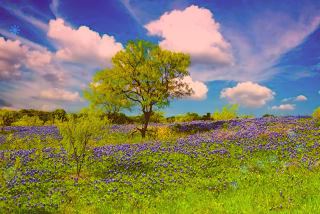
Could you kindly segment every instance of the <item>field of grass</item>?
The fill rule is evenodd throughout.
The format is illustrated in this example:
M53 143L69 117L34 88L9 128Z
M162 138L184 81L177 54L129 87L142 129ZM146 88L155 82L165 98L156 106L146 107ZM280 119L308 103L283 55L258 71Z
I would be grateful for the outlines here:
M196 121L187 123L154 125L155 134L142 139L137 135L130 135L133 125L113 126L106 137L96 140L91 146L80 177L75 176L75 164L68 154L68 149L61 144L58 130L55 126L39 127L6 127L0 137L0 213L206 213L267 213L271 212L290 213L317 213L320 209L320 162L319 158L320 146L320 129L313 119L306 117L271 117L267 118L245 119L220 122L206 122Z

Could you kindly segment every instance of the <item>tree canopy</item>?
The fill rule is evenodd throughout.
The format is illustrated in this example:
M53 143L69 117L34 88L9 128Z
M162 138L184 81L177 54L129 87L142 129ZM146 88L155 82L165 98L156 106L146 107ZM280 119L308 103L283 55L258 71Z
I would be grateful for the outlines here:
M141 128L138 128L144 138L150 118L154 110L163 108L169 105L170 101L175 98L179 98L193 94L193 91L188 84L183 81L184 77L189 76L188 68L190 64L190 57L188 54L173 52L161 49L158 45L142 40L129 42L124 50L119 51L112 59L112 67L108 68L96 73L90 86L87 98L95 105L114 106L120 108L138 108L144 114L144 120Z

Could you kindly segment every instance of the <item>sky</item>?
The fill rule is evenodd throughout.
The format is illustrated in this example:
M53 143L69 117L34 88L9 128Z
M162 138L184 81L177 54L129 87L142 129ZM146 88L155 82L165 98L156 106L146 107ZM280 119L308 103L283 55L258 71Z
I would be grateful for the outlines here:
M203 114L217 110L228 104L239 104L239 113L260 116L264 114L287 115L310 115L320 102L320 1L315 0L181 0L53 0L0 0L0 108L8 108L15 109L30 108L50 111L60 107L72 112L77 111L89 104L82 96L82 92L90 83L95 72L112 65L111 60L116 53L124 48L129 40L144 39L155 43L167 50L187 53L191 55L190 75L183 80L193 88L195 93L189 97L172 101L170 106L164 110L168 116L190 112Z

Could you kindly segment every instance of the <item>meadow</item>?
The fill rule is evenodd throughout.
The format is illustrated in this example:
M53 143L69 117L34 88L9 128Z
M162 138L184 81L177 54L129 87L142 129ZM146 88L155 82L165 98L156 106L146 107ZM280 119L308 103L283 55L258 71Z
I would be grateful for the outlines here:
M266 118L243 119L224 121L195 121L182 123L152 124L153 134L143 139L138 135L130 134L135 125L112 125L103 138L97 138L90 146L80 176L76 176L74 161L61 141L59 130L54 126L25 127L21 126L4 127L0 141L0 213L266 213L270 212L291 213L316 213L320 208L320 162L319 158L320 146L320 129L312 117L264 117Z

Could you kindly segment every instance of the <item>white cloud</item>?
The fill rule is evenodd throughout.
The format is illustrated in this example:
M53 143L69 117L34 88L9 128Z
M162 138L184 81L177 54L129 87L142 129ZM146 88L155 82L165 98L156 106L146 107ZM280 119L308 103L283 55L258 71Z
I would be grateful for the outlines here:
M50 20L49 24L48 37L52 39L57 43L58 49L55 55L60 59L74 63L87 64L97 67L104 67L110 65L111 59L115 54L123 48L122 44L115 41L115 37L105 34L101 36L96 32L92 30L86 26L81 26L77 29L73 29L73 28L65 24L64 19L59 18L55 20Z
M269 79L276 74L284 70L275 66L283 54L302 43L308 35L314 31L320 25L320 16L316 14L308 14L300 13L293 17L287 14L279 12L265 10L248 20L240 24L237 22L230 22L226 25L222 26L213 18L211 11L193 5L183 10L174 10L163 14L160 18L145 25L150 35L156 35L163 38L160 44L163 47L172 50L190 53L192 60L190 72L193 79L204 81L219 80L230 80L239 82L246 81L251 81L258 82Z
M206 85L203 82L199 81L195 81L189 76L185 77L184 76L183 82L188 84L193 90L194 93L189 97L188 98L195 100L202 100L206 98L207 96L208 89Z
M117 51L122 49L122 45L115 42L114 38L106 35L101 36L87 27L82 26L78 29L73 29L69 26L65 25L62 19L50 21L48 36L56 41L57 50L52 52L45 48L28 40L0 29L0 33L12 39L5 39L0 36L0 76L1 86L9 89L5 91L0 91L0 97L8 101L16 108L25 108L48 109L48 106L53 108L58 105L67 109L77 109L83 105L83 101L80 97L79 91L90 81L95 70L110 63L110 60ZM66 90L66 88L70 88L73 92ZM63 63L67 61L72 63Z
M25 62L26 60L26 53L28 52L28 48L21 45L22 44L18 41L5 40L4 38L0 37L0 80L4 80L13 79L20 77L21 73L21 68Z
M226 88L221 91L220 97L223 98L227 99L229 103L235 104L239 104L241 106L256 108L264 106L267 102L273 99L275 94L272 90L266 87L249 81L250 82L245 82L239 83L234 87L230 88Z
M277 64L282 55L294 48L303 42L307 36L311 34L320 25L320 15L315 15L312 17L309 13L307 19L305 14L300 14L296 16L292 17L287 14L280 13L274 12L261 12L257 17L253 17L251 21L238 26L231 26L224 28L224 34L230 42L234 51L235 60L235 64L229 67L226 67L214 69L208 69L203 72L199 73L199 79L206 79L232 80L236 81L258 81L267 80L276 74L283 71ZM298 76L294 78L302 78Z
M296 97L295 100L296 101L301 101L299 102L303 101L307 101L308 100L307 97L303 95L300 95Z
M80 101L81 99L79 93L80 92L72 92L65 90L57 88L54 88L50 89L44 90L40 92L39 97L42 98L51 100L66 101L72 101L70 102Z
M214 20L213 15L210 10L193 5L183 10L172 10L174 11L164 13L160 18L145 25L145 27L150 35L156 35L161 37L164 39L158 44L163 48L175 51L188 53L191 55L193 64L210 64L221 65L231 64L233 60L230 44L225 40L220 31L220 24Z
M54 54L45 49L35 49L23 44L18 40L11 40L0 37L0 80L8 80L17 79L21 78L22 70L27 69L40 75L44 78L47 78L53 81L63 81L65 77L65 74L62 68L52 61L54 57Z
M296 97L285 98L281 101L284 102L301 102L306 101L309 99L305 96L303 95L299 95Z
M278 106L272 106L272 108L270 109L275 110L281 110L285 111L289 110L293 110L295 109L295 105L293 104L282 104Z

